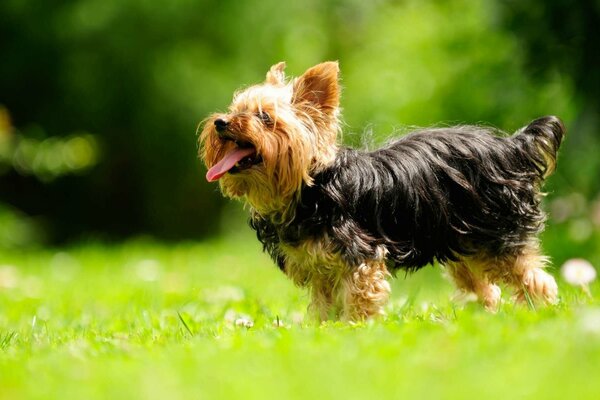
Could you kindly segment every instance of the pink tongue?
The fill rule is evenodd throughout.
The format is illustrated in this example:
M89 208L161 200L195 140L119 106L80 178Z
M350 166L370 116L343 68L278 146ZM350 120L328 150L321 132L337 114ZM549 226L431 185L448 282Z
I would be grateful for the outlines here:
M215 181L219 179L233 167L234 165L245 157L255 152L254 148L235 148L224 156L220 161L207 171L206 177L207 181L211 182Z

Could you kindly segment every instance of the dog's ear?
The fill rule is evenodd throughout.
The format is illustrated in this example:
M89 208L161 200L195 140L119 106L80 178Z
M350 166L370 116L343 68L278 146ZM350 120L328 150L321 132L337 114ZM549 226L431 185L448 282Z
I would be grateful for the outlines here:
M280 62L270 67L272 68L267 72L266 77L266 81L264 82L274 85L281 85L285 84L285 77L284 70L286 66L286 62Z
M312 108L316 108L326 114L330 114L334 112L339 105L340 89L338 81L339 69L338 61L331 61L319 64L310 68L301 76L295 80L293 87L293 103L299 105L306 102Z

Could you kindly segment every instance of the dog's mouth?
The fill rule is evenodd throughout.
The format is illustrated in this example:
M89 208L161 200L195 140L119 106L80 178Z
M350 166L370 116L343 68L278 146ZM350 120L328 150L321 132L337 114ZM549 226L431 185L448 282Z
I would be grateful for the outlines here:
M227 153L225 155L222 159L209 169L206 175L207 181L212 182L216 181L227 173L236 173L250 168L262 162L262 157L257 153L255 148L248 143L237 141L235 141L236 146Z

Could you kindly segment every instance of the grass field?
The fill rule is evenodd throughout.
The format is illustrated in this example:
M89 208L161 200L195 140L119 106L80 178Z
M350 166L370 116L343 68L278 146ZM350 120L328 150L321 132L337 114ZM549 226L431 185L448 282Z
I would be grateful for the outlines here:
M562 301L557 307L534 311L504 304L496 316L488 314L475 304L460 308L448 301L453 288L441 277L438 267L429 267L408 278L401 276L393 282L394 294L385 320L352 326L334 322L315 327L303 319L307 302L306 294L293 287L261 252L246 230L240 235L201 244L159 244L141 240L113 246L88 244L66 249L0 252L0 399L225 399L430 398L535 399L600 398L600 303L560 281ZM559 261L569 255L559 233L546 235L545 242L557 250L550 253ZM600 288L597 283L590 288L597 298Z

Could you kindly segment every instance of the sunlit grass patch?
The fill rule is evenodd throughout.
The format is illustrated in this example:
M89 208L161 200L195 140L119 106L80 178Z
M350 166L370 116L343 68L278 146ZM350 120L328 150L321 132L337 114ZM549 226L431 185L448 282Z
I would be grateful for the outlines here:
M460 306L449 301L454 289L442 278L438 267L430 267L408 277L400 275L393 282L393 294L384 319L351 325L332 321L319 326L306 319L307 293L294 287L262 253L254 238L242 236L199 244L193 243L169 245L138 241L116 246L89 244L65 249L2 253L0 276L0 399L38 398L87 399L121 398L168 399L187 398L376 398L380 397L453 398L477 397L494 398L596 398L600 384L590 377L600 373L600 305L596 299L600 290L597 283L590 284L591 297L561 281L561 298L558 306L533 310L511 304L509 292L496 315L487 313L475 302Z

